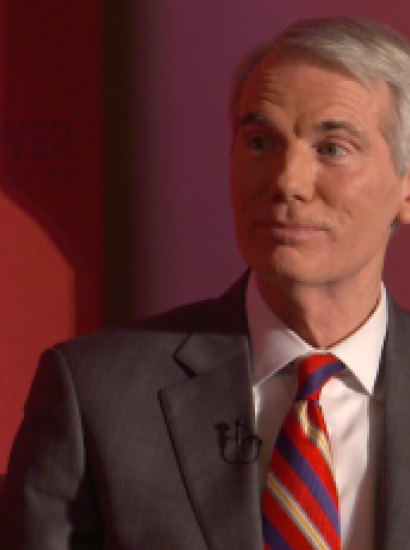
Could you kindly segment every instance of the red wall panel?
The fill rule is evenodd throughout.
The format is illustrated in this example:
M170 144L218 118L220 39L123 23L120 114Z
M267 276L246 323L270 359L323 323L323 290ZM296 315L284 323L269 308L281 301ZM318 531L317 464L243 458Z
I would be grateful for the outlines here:
M0 210L1 222L0 243L0 423L2 430L0 445L0 472L5 467L11 441L22 415L22 406L41 350L59 340L100 327L102 320L102 222L100 2L43 0L39 3L28 0L10 0L2 4L0 15L3 28L0 39L1 56L0 75L2 83L0 121Z

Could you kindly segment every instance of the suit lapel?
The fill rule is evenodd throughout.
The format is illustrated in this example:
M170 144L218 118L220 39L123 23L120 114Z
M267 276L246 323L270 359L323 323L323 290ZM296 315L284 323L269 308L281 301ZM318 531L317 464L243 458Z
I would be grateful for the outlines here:
M410 359L408 350L410 335L410 316L390 301L389 308L389 323L385 354L385 378L386 406L385 429L385 479L383 492L385 496L385 544L379 545L383 550L410 549L410 523L408 513L408 507L410 491L410 437L409 433L410 421Z
M247 280L243 279L218 302L217 315L213 315L215 322L205 321L206 329L195 333L188 338L175 355L175 359L192 377L185 381L163 389L160 393L160 400L187 492L208 547L212 550L225 550L229 548L245 550L262 548L259 487L257 461L251 464L239 463L234 440L230 439L234 434L235 421L240 419L251 434L254 430L254 419L249 351L244 310L244 287Z

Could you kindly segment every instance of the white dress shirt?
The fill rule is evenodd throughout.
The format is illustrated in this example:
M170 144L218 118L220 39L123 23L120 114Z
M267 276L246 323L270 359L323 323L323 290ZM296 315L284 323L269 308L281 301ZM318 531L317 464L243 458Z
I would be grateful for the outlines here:
M372 550L374 546L375 486L383 420L383 388L379 382L375 393L375 385L387 327L387 305L385 288L382 284L381 300L370 318L353 334L338 344L326 350L340 359L347 367L329 380L322 390L320 401L329 435L339 496L342 550ZM262 298L258 290L254 273L249 278L246 302L254 372L254 392L257 433L263 442L259 462L261 486L261 494L264 488L268 465L277 434L294 398L297 386L297 369L291 363L295 358L324 350L315 350L279 320Z

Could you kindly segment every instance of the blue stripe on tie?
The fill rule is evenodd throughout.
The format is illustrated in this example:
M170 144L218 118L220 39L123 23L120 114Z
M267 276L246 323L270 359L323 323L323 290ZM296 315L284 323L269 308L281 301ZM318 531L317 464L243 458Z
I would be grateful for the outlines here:
M339 533L339 518L338 511L326 488L321 481L317 474L307 461L303 455L293 444L283 429L281 429L276 443L276 447L286 461L298 475L309 490L324 512L337 533Z
M343 364L338 360L337 360L326 363L320 367L316 368L304 381L299 388L296 396L295 401L306 399L306 397L321 388L324 382L335 373L343 368Z
M270 523L269 519L262 513L262 525L264 540L267 544L272 550L294 550L288 544L282 536L277 530L274 525Z

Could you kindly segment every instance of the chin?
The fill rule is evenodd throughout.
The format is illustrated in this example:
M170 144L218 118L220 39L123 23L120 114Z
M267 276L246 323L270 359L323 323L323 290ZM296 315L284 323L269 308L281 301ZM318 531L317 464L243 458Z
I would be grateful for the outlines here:
M323 279L323 269L317 266L309 266L306 261L291 259L278 258L275 256L268 260L256 262L251 266L259 275L272 284L281 286L298 285L313 285L320 284Z

